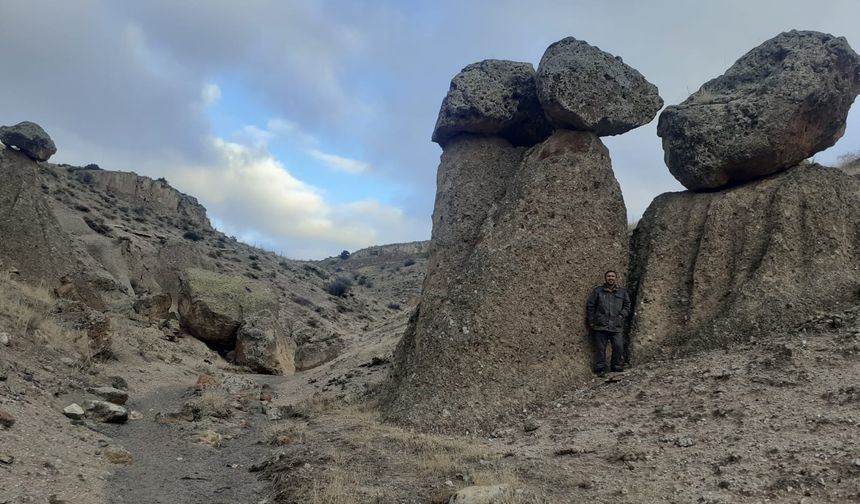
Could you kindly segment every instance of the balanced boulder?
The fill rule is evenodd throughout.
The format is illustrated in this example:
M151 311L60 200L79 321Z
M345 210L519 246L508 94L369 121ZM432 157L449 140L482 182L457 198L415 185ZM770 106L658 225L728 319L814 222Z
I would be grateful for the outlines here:
M819 310L837 310L840 305L857 305L860 277L860 180L835 169L804 163L772 177L712 192L682 192L662 194L650 205L633 234L630 283L636 293L631 337L636 358L641 360L653 355L666 356L672 348L683 350L713 348L741 340L764 337L796 326Z
M594 133L558 130L544 142L531 149L507 181L507 191L489 207L469 208L467 187L482 188L474 183L464 186L441 184L434 219L433 242L471 232L467 228L454 235L451 228L463 223L458 219L441 219L443 209L458 208L485 219L471 240L471 250L457 253L463 265L452 275L436 271L452 264L445 249L431 243L431 257L420 305L397 349L386 411L390 419L430 430L492 430L502 418L517 414L529 403L556 397L569 388L571 382L589 375L591 356L584 326L584 302L590 287L599 283L605 269L625 270L627 259L626 213L619 186L613 174L607 150ZM458 190L461 207L455 207L440 191ZM491 161L484 169L498 169L492 163L505 157L483 155Z
M647 81L638 71L624 63L621 59L573 37L567 37L549 46L541 59L536 76L538 97L548 118L554 127L590 131L602 136L620 134L650 122L663 105L656 86Z
M37 124L29 121L25 121L12 126L0 126L0 142L7 146L16 148L31 158L38 161L47 161L57 150L54 143L46 131Z
M657 133L662 139L666 163L671 173L689 190L704 190L718 188L730 183L755 179L784 170L833 145L844 133L847 114L860 88L860 59L844 38L811 31L789 31L768 40L739 59L721 76L706 83L696 92L679 105L668 107L660 116Z
M295 373L295 366L294 359L296 347L295 342L286 337L275 320L269 312L264 311L244 319L237 332L237 341L235 351L235 359L237 364L246 366L257 372L269 374L285 375Z
M501 136L516 145L534 145L547 137L552 132L546 121L535 91L535 72L533 66L529 63L500 60L485 60L467 66L453 78L448 94L443 101L432 137L433 141L443 145L460 133L470 133Z

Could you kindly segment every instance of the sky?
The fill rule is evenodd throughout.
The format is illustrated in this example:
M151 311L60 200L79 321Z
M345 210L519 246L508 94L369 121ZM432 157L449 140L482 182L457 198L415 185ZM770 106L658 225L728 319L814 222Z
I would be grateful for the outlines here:
M607 0L510 1L214 0L0 0L0 46L3 50L0 84L0 125L34 120L47 130L59 148L51 162L88 165L164 178L180 190L200 199L217 228L244 241L298 259L320 258L372 245L429 239L440 148L429 139L452 76L469 63L492 58L538 63L548 44L570 35L621 57L658 87L666 105L677 104L758 44L790 28L816 30L844 37L860 50L860 3L856 0L724 0L719 2ZM665 167L655 121L621 136L605 137L631 222L637 220L658 193L683 189ZM833 165L841 155L860 150L860 107L854 104L843 139L814 160Z

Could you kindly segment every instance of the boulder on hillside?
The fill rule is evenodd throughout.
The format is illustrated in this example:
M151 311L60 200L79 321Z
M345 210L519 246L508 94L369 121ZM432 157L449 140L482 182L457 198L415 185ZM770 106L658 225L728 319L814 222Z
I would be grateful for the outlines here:
M621 58L612 55L573 37L567 37L549 46L541 59L536 76L538 97L545 112L552 125L558 128L592 131L601 136L620 134L650 122L663 105L656 86L647 81L637 70L624 63Z
M269 374L286 375L295 373L295 355L296 347L295 342L287 337L271 313L265 311L246 317L238 329L235 351L235 360L237 364L249 367L256 372Z
M260 282L237 276L229 276L206 270L191 268L186 271L181 280L178 308L182 324L190 334L203 341L217 347L231 349L236 345L236 332L245 318L264 310L276 313L277 307L277 298L268 286Z
M717 191L665 193L654 200L633 233L630 284L636 290L631 335L636 359L667 355L671 348L691 350L713 347L734 341L758 338L795 326L819 310L833 310L841 303L857 304L860 274L860 180L836 169L804 164L768 178Z
M696 191L718 188L734 182L756 179L788 168L832 145L843 135L849 109L860 89L860 59L844 38L811 31L791 31L779 35L755 48L739 59L721 76L706 83L696 92L679 105L667 107L658 120L658 134L662 139L666 163L671 173L687 188Z
M56 146L46 131L37 124L29 121L25 121L12 126L0 126L0 142L7 146L16 148L32 159L38 161L47 161L57 150Z
M529 63L500 60L485 60L467 66L453 78L447 95L443 101L432 137L433 141L443 146L452 138L462 133L470 133L503 137L515 145L530 146L543 140L552 132L546 121L535 91L534 67Z
M160 293L153 295L144 297L137 300L132 305L135 312L152 321L162 320L167 318L172 304L172 296L168 293Z
M605 269L625 270L627 261L627 218L621 192L612 170L607 150L594 133L559 130L543 143L531 149L508 181L506 193L484 211L486 216L469 251L463 251L459 272L453 276L434 270L450 265L437 259L448 252L434 244L461 222L456 219L435 219L430 262L420 304L395 352L394 364L384 405L387 418L424 429L479 432L491 429L532 402L558 397L576 381L590 376L592 354L584 325L584 302L591 287L600 283ZM441 191L459 189L463 201L468 201L468 191L454 183L440 186L437 209L447 200Z

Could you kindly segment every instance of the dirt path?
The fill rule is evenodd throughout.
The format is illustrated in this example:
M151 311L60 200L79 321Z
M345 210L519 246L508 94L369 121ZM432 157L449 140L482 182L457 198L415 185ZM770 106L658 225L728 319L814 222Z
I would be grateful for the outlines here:
M162 387L130 404L131 408L142 412L145 418L119 426L102 425L103 431L130 452L135 459L132 465L119 467L107 483L107 501L114 504L201 503L243 503L254 504L266 501L263 483L258 481L255 473L249 471L249 467L265 459L269 451L264 441L268 422L266 416L260 407L248 408L241 420L223 421L215 425L204 425L179 419L165 421L159 414L178 412L189 398L188 386L173 385ZM199 433L208 428L224 436L218 449L198 443ZM271 385L276 378L245 375L261 384L265 382Z

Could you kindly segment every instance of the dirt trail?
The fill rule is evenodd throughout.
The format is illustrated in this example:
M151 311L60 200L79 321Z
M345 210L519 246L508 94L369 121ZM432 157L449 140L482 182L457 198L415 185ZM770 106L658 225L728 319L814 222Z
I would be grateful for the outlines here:
M159 413L179 412L190 396L188 386L172 385L158 388L129 405L145 414L143 419L119 426L103 425L99 428L134 455L133 464L119 468L107 482L106 501L114 504L165 503L254 503L267 502L263 484L249 468L267 457L269 452L265 439L268 422L265 414L259 406L249 408L242 422L226 421L217 426L202 426L180 419L165 420ZM220 447L215 448L198 443L199 432L209 427L223 435ZM279 377L244 375L260 384L274 385L279 381Z

